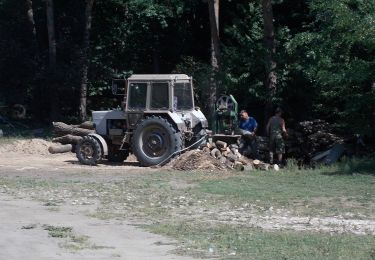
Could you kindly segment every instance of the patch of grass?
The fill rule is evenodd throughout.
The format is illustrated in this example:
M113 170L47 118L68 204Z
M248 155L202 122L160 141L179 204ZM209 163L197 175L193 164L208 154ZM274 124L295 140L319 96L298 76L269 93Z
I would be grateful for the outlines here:
M259 229L244 227L235 227L227 225L215 225L180 222L161 225L155 225L147 226L148 230L178 239L184 246L178 249L179 253L202 257L203 256L208 257L217 255L222 259L326 259L374 259L375 255L375 236L334 235L318 233L285 231L266 232Z
M333 167L323 167L319 169L311 170L306 170L286 169L279 172L272 171L268 172L253 171L241 176L236 176L224 179L204 181L200 183L200 189L202 192L221 195L223 200L227 200L234 205L240 205L248 202L253 203L266 208L273 207L284 208L300 214L308 214L333 215L348 212L355 214L359 213L371 216L375 216L375 195L374 186L375 180L373 176L360 174L354 175L343 174L341 175L327 173L335 173L340 166Z
M49 236L57 238L64 238L71 237L73 236L72 229L73 231L72 227L59 227L48 225L44 225L43 228L48 231Z
M59 246L65 248L69 250L76 251L86 249L98 250L101 249L108 249L106 248L114 249L113 247L101 246L99 246L95 244L89 242L89 237L84 235L78 235L73 232L73 228L71 227L60 227L49 225L43 225L43 228L48 231L49 236L56 238L64 239L64 241L59 243Z

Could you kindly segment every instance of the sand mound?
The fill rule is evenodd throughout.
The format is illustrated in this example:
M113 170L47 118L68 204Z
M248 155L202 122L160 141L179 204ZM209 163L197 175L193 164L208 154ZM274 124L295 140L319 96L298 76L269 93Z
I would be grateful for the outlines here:
M170 164L173 169L186 171L187 170L219 170L226 169L225 165L223 165L216 159L207 154L202 151L198 150L190 150L192 151L188 151L172 161Z
M0 153L14 152L19 153L30 154L45 155L49 155L48 148L48 147L53 143L42 139L30 139L28 140L18 140L12 144L5 145L0 147Z

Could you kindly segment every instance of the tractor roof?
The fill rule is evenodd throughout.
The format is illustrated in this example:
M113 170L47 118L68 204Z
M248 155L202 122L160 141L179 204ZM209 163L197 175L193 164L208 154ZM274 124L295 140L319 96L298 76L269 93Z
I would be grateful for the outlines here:
M137 81L148 80L146 81L153 80L168 80L166 81L173 80L189 80L190 78L188 75L184 74L133 74L132 76L127 79L133 81Z

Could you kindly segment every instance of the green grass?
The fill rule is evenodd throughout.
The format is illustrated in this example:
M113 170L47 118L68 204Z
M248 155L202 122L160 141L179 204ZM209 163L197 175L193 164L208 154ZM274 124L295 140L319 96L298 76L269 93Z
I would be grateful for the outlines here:
M215 225L180 222L181 223L171 223L167 225L153 225L145 227L150 231L168 236L175 237L185 245L181 248L176 251L181 254L186 254L203 257L218 256L222 259L327 259L375 259L375 236L368 236L342 235L336 234L334 235L319 233L284 231L267 232L259 229L244 227L235 227L228 225Z
M375 195L374 190L375 180L373 176L359 174L355 175L343 174L331 174L336 172L336 169L324 168L316 170L290 171L288 170L277 172L250 172L244 175L231 177L226 179L222 179L206 181L200 183L201 192L222 195L234 205L240 205L246 202L251 202L266 208L273 207L285 208L301 214L335 215L343 212L360 213L375 216Z
M71 227L63 227L48 225L43 225L43 229L48 231L49 236L55 238L64 239L59 244L60 247L65 248L72 251L77 251L85 249L89 249L96 250L100 249L109 248L113 249L113 247L101 246L99 246L95 244L89 242L89 237L84 235L78 235L73 232L73 228Z

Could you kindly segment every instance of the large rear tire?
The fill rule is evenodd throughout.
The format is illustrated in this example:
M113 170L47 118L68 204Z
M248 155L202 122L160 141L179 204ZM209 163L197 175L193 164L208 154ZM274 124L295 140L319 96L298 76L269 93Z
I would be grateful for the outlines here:
M77 145L76 151L76 155L80 163L87 165L96 165L101 160L103 156L102 149L100 144L94 137L90 136L84 136L81 140Z
M181 133L176 131L176 129L164 118L153 116L142 120L135 130L132 140L132 149L134 154L142 166L150 166L159 164L167 161L172 154L182 149L183 145Z

